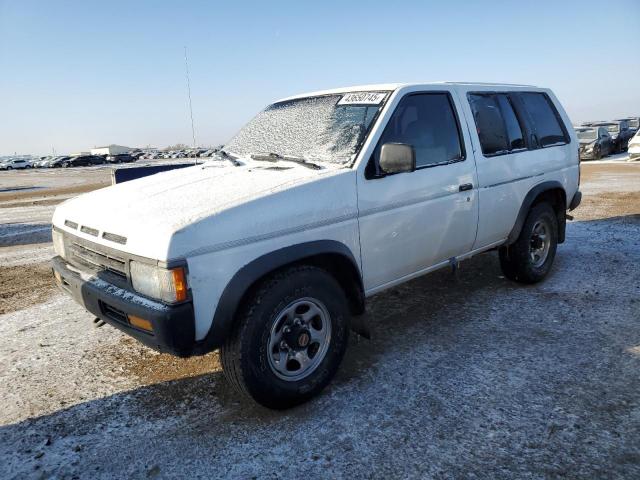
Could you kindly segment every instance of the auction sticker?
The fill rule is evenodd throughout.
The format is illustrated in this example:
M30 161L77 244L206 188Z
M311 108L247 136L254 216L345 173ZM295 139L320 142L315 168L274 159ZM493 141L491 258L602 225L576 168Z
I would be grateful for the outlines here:
M381 104L385 97L387 93L375 92L354 92L345 94L339 101L336 105L377 105Z

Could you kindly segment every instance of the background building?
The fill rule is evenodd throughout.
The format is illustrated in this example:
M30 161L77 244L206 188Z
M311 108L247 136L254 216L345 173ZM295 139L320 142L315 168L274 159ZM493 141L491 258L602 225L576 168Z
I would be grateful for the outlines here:
M115 155L124 153L128 153L132 148L118 145L112 144L108 146L98 147L91 149L91 155Z

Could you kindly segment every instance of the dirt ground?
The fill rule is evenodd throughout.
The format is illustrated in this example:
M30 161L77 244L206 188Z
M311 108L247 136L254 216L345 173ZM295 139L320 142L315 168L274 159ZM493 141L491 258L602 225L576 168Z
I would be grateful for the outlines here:
M261 478L302 476L340 478L640 478L640 164L593 162L582 166L583 203L568 226L566 243L560 246L552 275L540 285L523 287L503 279L493 252L463 262L458 278L442 270L371 298L366 315L374 333L371 341L354 336L336 380L319 398L288 412L271 412L239 399L223 379L217 353L184 360L151 351L110 327L94 328L89 314L53 288L46 259L52 255L50 240L37 228L46 228L55 203L41 203L76 193L59 189L77 187L58 183L11 198L0 196L0 264L0 394L0 478L165 478L186 477Z

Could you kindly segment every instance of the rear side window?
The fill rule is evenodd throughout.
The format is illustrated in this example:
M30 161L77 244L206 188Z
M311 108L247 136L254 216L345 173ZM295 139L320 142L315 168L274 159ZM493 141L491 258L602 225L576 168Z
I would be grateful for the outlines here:
M498 155L525 148L524 138L520 124L507 95L490 93L491 94L469 94L469 99L482 149L483 154L487 156Z
M377 165L381 146L385 143L400 143L413 145L416 155L416 167L422 167L431 166L463 160L464 156L457 119L448 93L421 93L407 95L400 102L384 131L375 153Z
M529 116L534 132L541 147L565 144L569 142L565 129L561 126L561 121L557 112L548 97L542 93L526 92L518 94L526 111Z
M509 99L506 94L498 94L497 97L498 101L505 125L508 137L509 149L512 151L526 148L523 132L520 124Z

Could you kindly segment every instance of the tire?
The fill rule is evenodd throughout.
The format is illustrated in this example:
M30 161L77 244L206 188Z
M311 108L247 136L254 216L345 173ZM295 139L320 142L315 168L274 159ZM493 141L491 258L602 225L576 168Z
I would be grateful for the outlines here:
M511 245L500 248L499 253L500 265L505 276L510 279L521 283L530 284L539 282L545 278L551 269L557 249L558 229L558 222L554 210L548 203L544 202L536 205L530 210L517 240Z
M593 155L593 159L596 160L600 160L602 157L601 150L599 146L595 146L594 148Z
M5 169L7 170L11 170L14 168L10 166L9 166Z
M317 267L304 265L294 267L275 273L260 283L251 293L238 312L232 331L221 349L221 360L225 376L239 393L252 399L263 406L274 409L286 409L307 401L316 395L331 381L341 362L348 342L350 313L345 295L337 281L327 272ZM309 325L294 325L293 318L309 313ZM308 359L306 367L294 358ZM313 342L321 336L324 340Z

